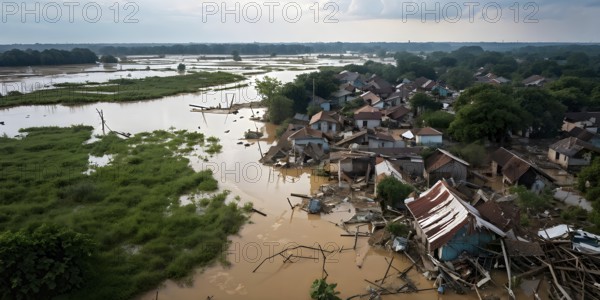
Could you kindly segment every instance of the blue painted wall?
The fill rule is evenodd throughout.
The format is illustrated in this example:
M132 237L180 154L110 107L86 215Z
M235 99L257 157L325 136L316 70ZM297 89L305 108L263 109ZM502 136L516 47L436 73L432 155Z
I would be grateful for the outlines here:
M465 251L471 254L476 255L482 251L478 247L484 248L487 244L495 239L494 235L486 231L476 232L469 236L465 227L458 232L447 244L438 250L439 257L441 261L451 261L457 259L463 251Z

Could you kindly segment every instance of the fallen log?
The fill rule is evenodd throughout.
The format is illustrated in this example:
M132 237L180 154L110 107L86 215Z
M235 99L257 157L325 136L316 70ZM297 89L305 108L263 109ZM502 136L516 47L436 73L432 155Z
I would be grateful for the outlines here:
M252 208L252 211L261 215L265 217L266 217L268 216L264 213L254 208Z

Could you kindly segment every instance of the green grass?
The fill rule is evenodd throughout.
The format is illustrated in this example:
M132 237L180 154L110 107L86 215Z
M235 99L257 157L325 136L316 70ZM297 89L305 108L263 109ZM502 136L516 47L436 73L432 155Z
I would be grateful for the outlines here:
M22 140L0 137L0 231L39 227L43 224L54 224L88 235L98 244L97 254L93 258L93 274L89 274L82 289L60 297L62 299L130 299L157 286L166 279L184 279L196 268L204 266L221 257L227 246L227 237L238 232L247 219L243 208L238 208L236 202L226 204L227 192L222 192L187 205L180 205L179 198L183 195L217 191L218 185L210 171L194 172L184 155L191 152L191 146L206 144L204 134L181 131L158 131L138 134L126 140L111 134L94 143L84 144L92 136L92 127L76 126L68 128L32 128L24 130L27 134ZM113 159L109 165L95 168L95 172L85 176L89 154L96 156L111 154ZM210 139L209 145L218 145L218 140Z
M0 98L0 107L9 107L23 105L62 104L71 105L98 102L118 102L137 101L153 99L184 93L192 93L197 92L204 88L228 84L244 80L244 76L222 72L199 72L190 74L165 77L149 77L141 79L122 79L112 80L106 83L91 86L87 83L77 83L59 84L55 89L35 91L31 93L5 96Z

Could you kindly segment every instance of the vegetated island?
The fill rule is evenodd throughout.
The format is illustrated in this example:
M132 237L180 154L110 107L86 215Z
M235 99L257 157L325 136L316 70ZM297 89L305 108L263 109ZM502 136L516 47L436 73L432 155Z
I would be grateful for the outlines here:
M185 93L194 93L210 87L228 84L244 80L245 76L223 72L196 72L183 75L160 77L150 77L139 79L119 79L111 80L105 83L72 83L54 84L56 88L40 90L25 94L14 91L0 97L0 107L11 107L23 105L39 105L58 104L73 105L100 102L122 102L148 100Z
M188 157L218 150L216 138L207 138L201 133L182 131L157 131L137 134L128 139L122 139L113 134L100 137L97 141L90 143L93 127L74 126L67 128L49 127L22 129L23 137L19 139L0 137L0 229L0 299L130 299L157 286L166 279L178 280L189 277L195 268L204 266L218 259L224 262L228 236L236 233L247 220L251 205L240 206L238 197L228 202L228 191L218 191L218 183L209 171L195 172L190 166ZM108 163L102 166L94 166L89 160L97 157L104 157Z

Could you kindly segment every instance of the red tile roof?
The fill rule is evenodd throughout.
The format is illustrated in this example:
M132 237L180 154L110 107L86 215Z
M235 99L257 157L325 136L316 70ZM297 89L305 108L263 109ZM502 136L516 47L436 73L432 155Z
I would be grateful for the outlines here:
M438 131L433 128L429 127L426 127L419 130L416 135L421 136L434 136L443 135L442 133Z

